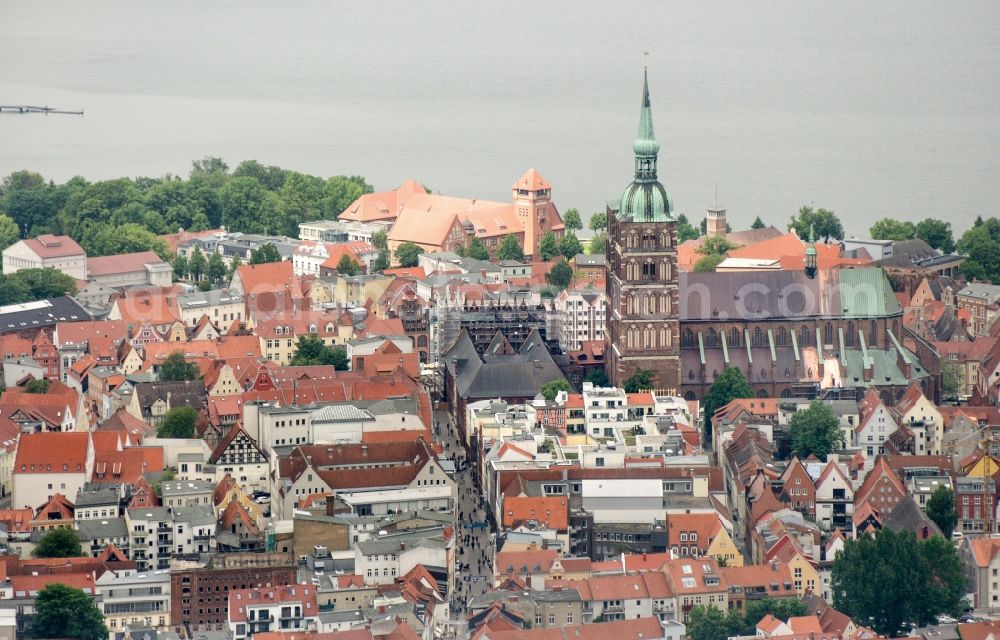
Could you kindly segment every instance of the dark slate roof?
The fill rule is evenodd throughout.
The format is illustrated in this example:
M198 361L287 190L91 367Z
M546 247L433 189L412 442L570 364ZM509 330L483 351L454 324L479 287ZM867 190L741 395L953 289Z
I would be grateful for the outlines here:
M181 406L189 406L196 409L200 408L204 403L206 398L206 390L203 380L172 382L159 382L137 383L134 388L144 417L149 415L151 405L158 399L166 401L169 393L170 398L169 403L170 408Z
M444 355L443 359L456 384L459 394L463 397L469 399L534 397L545 382L565 378L537 331L533 330L517 352L492 354L488 349L485 355L479 355L467 330L463 330L458 339Z
M751 320L829 317L858 317L867 318L897 315L901 312L888 280L881 269L875 268L825 270L818 272L815 278L809 278L804 271L782 271L717 273L693 273L683 272L679 274L679 300L681 321L705 320L720 321L731 319Z
M13 332L52 326L60 322L74 322L88 320L93 317L77 301L67 295L61 297L0 307L0 335Z
M909 240L895 241L892 246L893 255L880 261L879 264L883 266L892 266L901 267L910 266L923 260L937 256L938 252L928 245L925 241L918 239L913 239Z
M938 526L921 512L913 497L908 494L889 514L884 517L883 527L903 531L909 531L919 535L924 526L928 527L931 535L943 535Z

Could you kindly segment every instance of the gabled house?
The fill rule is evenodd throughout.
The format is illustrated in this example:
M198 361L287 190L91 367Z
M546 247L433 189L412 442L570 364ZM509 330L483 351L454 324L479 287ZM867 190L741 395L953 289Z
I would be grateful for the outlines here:
M823 528L828 530L832 528L849 529L852 522L851 518L854 510L855 492L847 471L837 460L829 460L824 466L815 484L816 521Z
M916 433L921 431L925 434L926 444L925 449L918 436L915 454L920 455L926 454L939 455L946 453L942 449L944 438L944 428L942 415L934 403L929 400L923 392L919 384L913 383L892 410L898 424L907 426Z
M728 566L738 567L744 565L744 558L716 512L707 513L673 512L667 511L665 522L667 532L667 548L676 557L688 557L697 558L705 556L712 557Z
M198 408L204 405L206 396L204 382L200 380L177 382L146 382L134 384L131 400L125 409L133 416L154 425L159 424L170 409L179 406L186 406Z
M899 428L890 411L881 400L876 391L868 390L862 405L862 414L858 425L855 431L854 447L863 450L866 454L867 459L872 460L878 455L885 453L884 445L892 433Z
M906 489L897 475L882 456L879 456L861 486L855 494L855 511L856 513L862 504L868 504L885 518L907 495Z
M237 426L230 429L212 453L208 461L216 466L216 479L218 483L227 475L251 490L268 490L270 486L268 478L268 459L258 445L242 428Z
M816 490L811 477L806 469L797 456L795 455L786 467L779 480L782 487L782 501L787 503L794 509L807 516L816 516Z

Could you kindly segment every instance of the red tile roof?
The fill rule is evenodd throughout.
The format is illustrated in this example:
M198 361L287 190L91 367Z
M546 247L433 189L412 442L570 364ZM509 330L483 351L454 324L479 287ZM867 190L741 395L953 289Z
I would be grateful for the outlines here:
M12 591L15 598L34 597L43 589L50 584L60 584L79 589L90 595L95 595L95 580L93 575L89 573L66 573L53 575L15 575L10 578Z
M505 498L503 502L503 526L509 528L514 527L518 524L530 521L536 521L549 528L559 531L564 531L568 529L568 500L564 497L538 497L518 496Z
M13 473L80 473L85 470L90 441L90 434L75 432L42 432L42 433L21 434L13 468Z
M292 262L287 261L252 265L242 265L237 268L237 274L240 280L244 294L249 295L282 289L289 287L296 292L300 292L300 285L298 277L294 274Z
M295 584L268 588L254 589L235 589L229 591L228 598L229 622L246 622L249 607L264 607L278 605L285 603L302 603L302 617L314 617L318 615L318 610L316 598L316 588L311 585Z
M51 234L43 234L35 238L27 239L23 241L33 252L43 259L77 256L84 256L85 252L73 239L68 236L55 236Z
M87 269L88 277L103 276L126 273L145 271L145 266L149 264L160 264L164 262L155 252L151 251L140 252L99 257L87 258Z

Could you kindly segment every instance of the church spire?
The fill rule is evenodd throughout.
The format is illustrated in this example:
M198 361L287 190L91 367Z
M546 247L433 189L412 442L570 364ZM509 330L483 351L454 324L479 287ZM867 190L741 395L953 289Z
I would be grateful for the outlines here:
M640 158L654 160L652 176L655 180L655 160L659 150L659 144L656 139L654 133L648 84L648 73L644 68L643 92L638 133L633 146L637 162L637 171L639 167L638 162Z
M657 163L660 146L654 135L648 83L648 73L644 68L643 90L638 133L633 145L635 169L634 180L625 190L619 203L619 215L621 219L628 219L636 221L662 221L670 219L672 206L669 196L657 177Z

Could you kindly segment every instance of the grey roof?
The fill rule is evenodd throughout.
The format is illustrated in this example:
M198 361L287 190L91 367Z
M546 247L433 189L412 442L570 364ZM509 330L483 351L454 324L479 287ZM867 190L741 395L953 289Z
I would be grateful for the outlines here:
M323 407L311 415L313 423L320 422L344 422L367 421L374 421L374 416L368 411L357 407L352 404L336 404Z
M25 303L0 306L0 334L52 326L60 322L70 322L88 320L93 317L77 301L68 296L54 298Z
M880 268L860 268L845 270L825 270L818 272L815 278L809 278L804 271L782 271L715 273L693 273L683 272L679 274L679 313L681 321L696 321L753 320L828 317L861 317L866 318L899 315L901 311L891 289L891 285Z
M117 506L119 502L119 492L117 486L109 486L93 487L88 485L79 490L77 494L75 504L76 508L113 504Z
M409 547L421 547L442 549L447 547L448 543L442 539L426 536L422 533L414 536L407 535L384 538L356 543L356 548L364 555L382 555L398 553L404 544Z
M202 406L206 398L206 390L203 380L172 382L156 382L136 383L135 392L138 396L139 404L144 417L150 417L150 407L158 400L166 401L169 393L170 399L169 404L171 408L181 406L189 406L197 409Z
M892 244L892 255L882 260L877 263L883 266L896 266L901 267L910 266L924 260L935 257L939 255L937 251L928 245L925 241L918 239L895 241Z
M101 520L76 520L76 526L78 530L78 537L82 540L95 540L107 538L122 538L128 536L128 530L124 519L120 518L109 518Z
M442 358L455 381L459 394L465 399L510 398L533 398L544 383L565 378L539 335L537 329L533 329L516 354L500 353L479 355L467 330L463 329L457 340Z
M957 293L958 296L970 297L983 300L990 303L1000 298L1000 285L996 285L976 282L968 284Z
M220 304L241 303L244 299L243 295L237 291L226 289L220 289L203 292L197 292L180 295L177 299L177 303L180 309L185 310L196 309Z
M135 508L126 510L130 519L148 521L163 521L167 522L171 521L171 511L165 507L149 507L147 508Z
M883 527L904 531L908 531L919 534L925 526L929 529L930 534L943 535L937 525L923 514L912 495L908 495L897 504L889 514L884 517Z
M172 513L174 522L182 522L193 526L215 524L217 520L212 505L196 505L192 506L177 507L173 508Z
M206 480L174 480L162 482L162 493L163 497L174 496L179 496L214 492L215 486L214 482Z

